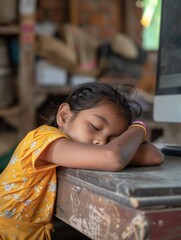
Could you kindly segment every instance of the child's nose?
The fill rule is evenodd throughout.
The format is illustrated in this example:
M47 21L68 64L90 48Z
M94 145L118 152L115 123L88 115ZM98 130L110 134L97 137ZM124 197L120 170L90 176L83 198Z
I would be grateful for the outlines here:
M108 141L104 138L98 138L93 140L93 144L101 145L105 145L107 142Z

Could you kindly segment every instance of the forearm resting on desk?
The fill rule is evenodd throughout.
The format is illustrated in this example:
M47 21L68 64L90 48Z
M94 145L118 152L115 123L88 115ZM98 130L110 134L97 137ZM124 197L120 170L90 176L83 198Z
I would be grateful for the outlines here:
M126 131L118 137L104 145L97 145L78 142L74 141L64 138L59 139L49 145L40 156L39 159L46 161L65 167L76 168L89 169L109 171L118 171L122 169L129 164L139 149L139 152L141 148L139 148L143 140L144 133L142 129L137 127L132 127ZM134 161L137 163L137 160ZM149 145L148 148L149 151Z

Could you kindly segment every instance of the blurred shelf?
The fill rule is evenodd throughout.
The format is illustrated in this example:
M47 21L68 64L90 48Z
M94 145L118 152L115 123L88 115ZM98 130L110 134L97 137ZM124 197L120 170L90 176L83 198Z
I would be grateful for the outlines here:
M36 0L34 1L28 1L28 6L30 10L31 8L31 13L23 13L19 10L25 1L17 1L18 10L16 14L16 22L8 22L6 25L1 22L0 27L0 37L6 41L7 48L11 47L11 42L8 41L13 37L18 37L18 48L12 44L13 50L19 51L17 52L19 59L19 64L15 67L16 73L15 90L17 94L18 103L14 103L17 105L5 107L0 106L0 116L7 123L11 126L16 129L17 133L18 139L22 139L25 135L28 132L34 128L36 123L36 119L35 116L36 112L32 102L34 96L30 85L32 77L34 67L35 53L35 16L36 10L35 8L36 4ZM14 51L10 51L10 54L14 54ZM7 57L13 57L12 56Z
M1 133L0 144L0 156L1 156L6 153L17 144L18 141L17 132L10 131L8 132L1 132L0 135Z
M4 35L8 34L9 35L19 34L20 33L20 29L19 25L0 25L0 34Z
M19 105L16 106L3 108L1 109L0 107L0 117L6 117L19 114L22 110L22 107Z
M72 89L72 86L67 86L69 85L65 86L42 86L38 85L40 86L37 85L34 89L35 93L44 94L48 95L49 94L62 94L66 95L70 93Z

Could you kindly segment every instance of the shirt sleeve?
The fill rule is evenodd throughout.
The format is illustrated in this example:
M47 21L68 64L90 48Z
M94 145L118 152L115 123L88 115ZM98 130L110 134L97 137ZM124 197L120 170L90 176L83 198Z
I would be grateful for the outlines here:
M49 163L45 161L38 162L35 168L35 164L38 158L43 151L54 141L60 138L68 138L67 136L58 129L47 125L43 125L29 133L22 142L20 148L21 148L20 155L22 166L24 169L27 168L32 168L35 170L43 170L53 168L55 168L57 165Z

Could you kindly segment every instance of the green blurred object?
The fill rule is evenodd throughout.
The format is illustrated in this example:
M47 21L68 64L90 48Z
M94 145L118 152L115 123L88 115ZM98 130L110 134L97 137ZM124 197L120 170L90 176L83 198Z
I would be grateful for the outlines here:
M8 151L8 152L1 156L0 157L0 173L5 169L8 164L15 149L15 147L13 147L13 148Z

